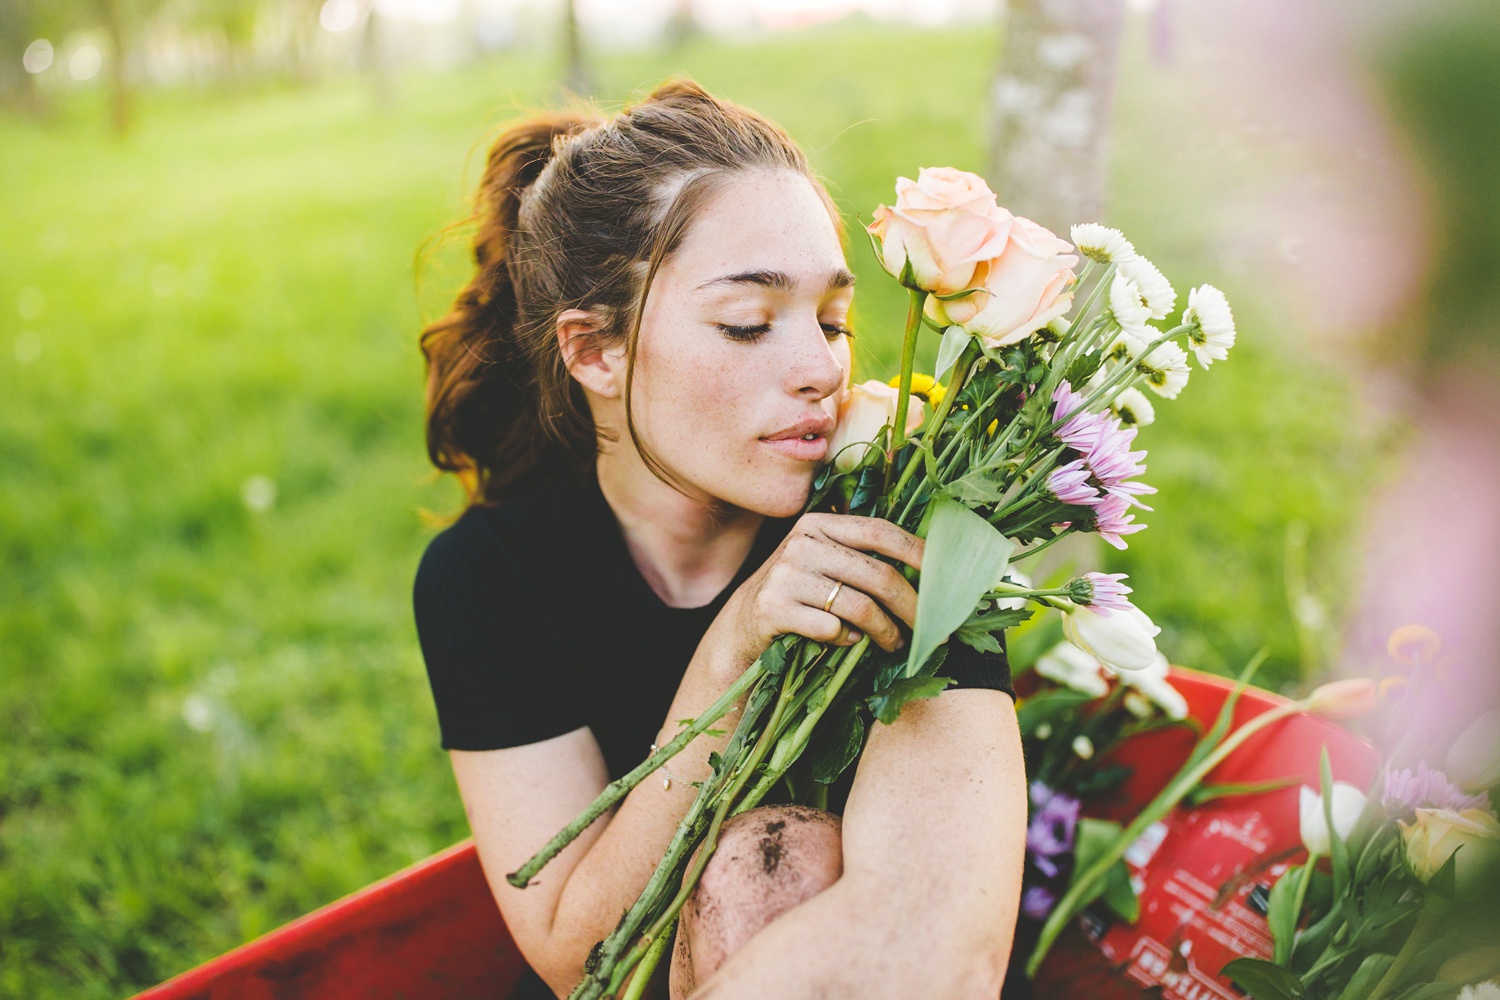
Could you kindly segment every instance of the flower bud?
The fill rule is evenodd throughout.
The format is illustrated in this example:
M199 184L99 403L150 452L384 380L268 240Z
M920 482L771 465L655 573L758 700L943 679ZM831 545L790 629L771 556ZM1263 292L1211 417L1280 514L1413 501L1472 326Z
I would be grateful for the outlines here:
M1140 670L1152 666L1157 654L1154 638L1160 631L1143 612L1132 606L1128 612L1117 611L1105 616L1085 608L1069 612L1063 618L1063 631L1069 641L1107 666L1117 670Z
M1308 711L1336 721L1366 715L1378 706L1380 699L1380 688L1377 682L1369 678L1350 678L1325 684L1317 688L1311 693L1306 702Z
M1310 854L1330 855L1331 841L1322 796L1318 790L1305 785L1299 789L1300 829L1302 842ZM1347 840L1365 805L1366 797L1356 786L1335 780L1331 795L1334 830L1341 840Z

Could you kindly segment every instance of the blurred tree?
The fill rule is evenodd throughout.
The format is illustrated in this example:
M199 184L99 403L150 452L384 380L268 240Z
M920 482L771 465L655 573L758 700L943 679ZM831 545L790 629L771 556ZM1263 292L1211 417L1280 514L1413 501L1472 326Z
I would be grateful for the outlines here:
M693 0L676 0L665 31L667 46L675 48L684 45L700 34L700 27L695 16Z
M251 72L252 47L258 23L267 5L266 0L197 0L187 11L186 26L210 30L222 41L224 57L222 75L232 83L243 83Z
M566 66L564 87L568 92L583 97L589 96L593 90L593 80L585 60L577 11L577 0L565 0L564 27L564 39Z
M991 90L992 140L990 180L1002 203L1060 233L1074 222L1103 220L1107 164L1107 144L1117 69L1118 46L1124 19L1124 0L1008 0L1000 64Z

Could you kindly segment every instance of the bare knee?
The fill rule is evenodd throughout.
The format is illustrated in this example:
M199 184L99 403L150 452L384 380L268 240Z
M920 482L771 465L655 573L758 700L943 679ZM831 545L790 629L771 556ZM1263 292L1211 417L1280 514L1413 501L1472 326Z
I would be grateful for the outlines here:
M680 948L673 971L674 986L689 986L679 997L692 989L684 979L689 972L694 981L702 982L755 933L779 915L832 885L842 875L841 817L809 806L778 805L755 808L726 821L719 833L717 848L705 867L700 883L684 907L678 932Z

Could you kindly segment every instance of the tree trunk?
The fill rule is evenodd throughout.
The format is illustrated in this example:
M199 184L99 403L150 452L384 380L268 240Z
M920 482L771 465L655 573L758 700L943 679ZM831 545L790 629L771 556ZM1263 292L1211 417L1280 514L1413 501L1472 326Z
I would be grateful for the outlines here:
M117 136L124 136L130 129L132 117L132 104L126 68L127 49L124 16L120 0L99 0L101 13L110 42L111 48L108 61L111 88L110 111L111 126Z
M564 36L566 67L564 86L567 91L576 96L587 97L593 93L593 83L584 56L575 0L566 0L565 5Z
M1064 236L1072 223L1103 220L1108 164L1108 141L1120 39L1124 20L1124 0L1009 0L1004 25L1003 53L991 93L992 137L990 180L1002 204Z

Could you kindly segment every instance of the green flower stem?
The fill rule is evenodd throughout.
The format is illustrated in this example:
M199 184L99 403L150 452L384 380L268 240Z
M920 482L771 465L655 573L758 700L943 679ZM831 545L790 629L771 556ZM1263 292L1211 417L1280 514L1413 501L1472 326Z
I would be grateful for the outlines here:
M1367 1000L1381 1000L1397 986L1411 964L1431 945L1439 926L1446 904L1430 891L1425 894L1422 908L1413 929L1392 963Z
M1067 924L1092 897L1091 893L1129 848L1149 827L1167 814L1209 773L1254 734L1281 720L1306 710L1306 702L1294 702L1265 712L1248 721L1194 765L1179 773L1114 841L1109 848L1086 869L1078 874L1047 920L1026 966L1027 978L1033 978L1054 942Z
M1075 317L1063 339L1063 349L1069 352L1065 363L1053 363L1038 392L1050 398L1051 391L1056 387L1055 375L1059 379L1071 363L1079 354L1086 338L1080 335L1080 327L1085 322L1106 286L1110 283L1116 267L1115 263L1110 263L1095 284L1084 304ZM1080 286L1088 274L1089 269L1087 266L1079 279Z
M603 943L596 971L585 977L570 995L570 1000L585 1000L598 997L605 985L598 975L610 969L648 912L654 908L677 873L691 841L696 840L704 822L703 814L736 772L735 762L740 759L746 743L760 716L761 690L757 687L725 751L725 766L712 780L704 782L642 893ZM764 675L762 681L772 679Z
M766 772L734 808L734 815L753 808L798 759L810 740L814 727L834 702L857 664L862 660L868 650L871 641L868 635L851 647L832 677L816 690L822 701L809 707L807 714L794 732L780 739L773 753Z
M908 411L914 359L926 294L924 290L913 288L910 292L908 317L904 336L896 414L886 465L883 486L888 490L890 483L891 468L905 441L905 424Z
M538 872L601 815L649 775L669 760L731 710L743 695L759 681L765 672L758 658L708 709L672 740L625 775L609 784L591 804L520 868L506 876L508 882L518 888L525 888Z
M1037 554L1069 535L1075 533L1071 530L1065 530L1028 549L1014 553L1009 561L1013 565L1020 560Z
M697 884L717 844L717 838L730 807L756 769L769 751L781 718L794 693L794 671L788 668L783 679L782 690L772 710L771 715L747 758L735 770L736 776L732 784L719 796L711 823L692 867L685 875L676 894L667 908L643 934L628 954L616 965L606 995L614 995L623 979L657 940L664 938Z
M972 337L959 358L942 399L923 432L923 442L935 442L946 419L973 366L983 354ZM887 513L893 510L911 476L923 464L914 457L901 474L894 490L888 496L889 503ZM898 417L898 424L904 427L904 417Z
M639 1000L644 994L649 982L657 967L671 937L671 932L677 922L675 917L668 925L666 931L653 943L644 956L625 992L621 996L621 1000Z

